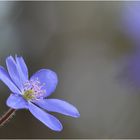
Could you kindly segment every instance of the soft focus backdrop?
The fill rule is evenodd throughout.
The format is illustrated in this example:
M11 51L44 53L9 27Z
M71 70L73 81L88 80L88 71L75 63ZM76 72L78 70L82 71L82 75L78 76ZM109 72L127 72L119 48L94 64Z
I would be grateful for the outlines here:
M135 55L135 40L131 39L130 32L126 32L133 25L125 29L128 21L122 20L126 17L134 16L133 11L135 8L130 11L128 7L134 6L132 2L99 2L95 1L91 2L49 2L45 1L39 2L8 2L0 1L0 65L5 66L5 59L9 54L13 55L17 54L23 56L29 68L30 75L41 68L48 68L54 70L58 75L59 79L59 83L56 90L51 96L52 97L63 99L71 103L77 107L81 115L81 117L77 119L54 113L62 123L64 127L63 132L54 132L49 129L32 116L28 111L24 110L17 111L15 116L4 126L0 128L0 138L140 138L140 94L139 89L140 85L138 82L135 88L136 78L140 78L140 72L136 74L135 70L131 72L133 62L129 61L131 58L131 54ZM7 87L0 81L0 116L8 109L5 102L10 93ZM140 65L139 57L136 57L136 66ZM136 55L140 56L140 52ZM133 78L133 73L136 75Z

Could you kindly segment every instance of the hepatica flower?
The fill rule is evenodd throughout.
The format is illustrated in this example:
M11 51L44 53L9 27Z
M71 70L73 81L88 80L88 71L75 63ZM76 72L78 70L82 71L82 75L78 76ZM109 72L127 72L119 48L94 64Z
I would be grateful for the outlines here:
M51 70L47 69L42 69L38 71L29 78L28 75L28 69L22 57L19 57L15 56L15 60L12 56L10 56L6 58L6 64L8 72L1 66L0 67L0 79L8 86L11 91L11 93L6 102L7 106L11 108L16 110L21 109L28 109L32 114L35 117L51 129L55 131L61 131L62 129L62 125L59 120L52 115L47 112L57 112L66 115L78 118L80 115L77 109L72 105L64 101L57 99L48 99L48 98L54 91L57 85L58 81L56 73Z

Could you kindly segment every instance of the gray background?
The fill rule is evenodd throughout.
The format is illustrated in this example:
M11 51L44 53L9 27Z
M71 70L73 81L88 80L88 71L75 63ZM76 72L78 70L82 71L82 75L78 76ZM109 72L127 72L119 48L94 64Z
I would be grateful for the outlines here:
M5 66L5 59L9 54L14 55L15 54L22 55L26 61L31 75L40 68L49 68L55 71L58 75L59 79L59 83L56 90L51 97L59 98L68 101L77 107L81 115L81 117L77 119L53 113L63 124L64 128L62 132L54 132L50 130L37 120L26 110L21 110L17 111L15 116L4 126L0 128L0 138L140 138L140 96L139 92L129 85L125 84L118 78L123 68L120 62L122 57L127 54L132 47L129 42L126 36L122 33L120 21L120 14L124 6L127 6L122 2L42 2L0 2L0 65ZM6 100L10 93L7 87L0 81L0 114L4 113L8 108L5 103Z

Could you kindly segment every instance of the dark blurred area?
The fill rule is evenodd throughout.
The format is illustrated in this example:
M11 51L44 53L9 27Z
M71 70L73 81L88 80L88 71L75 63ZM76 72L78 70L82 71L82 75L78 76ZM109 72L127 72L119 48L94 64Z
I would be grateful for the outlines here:
M75 2L71 1L67 2L44 1L40 2L28 2L0 1L0 65L5 66L5 59L9 54L13 55L17 54L23 56L29 69L30 75L42 68L48 68L53 70L58 74L59 82L56 91L50 96L53 97L63 99L71 103L77 107L81 115L78 119L72 118L55 113L51 113L59 118L64 127L63 132L55 132L50 130L36 119L27 110L18 110L13 118L4 126L0 128L0 138L140 138L140 108L140 94L139 89L140 85L138 82L138 86L136 89L131 83L135 82L133 75L129 76L130 71L126 77L127 83L123 78L127 70L124 71L124 66L122 62L123 58L134 53L135 47L133 42L123 30L122 15L124 9L133 5L132 2L104 2L98 1L84 2ZM0 81L0 114L2 115L8 108L5 102L10 93L7 87ZM140 77L140 73L134 77Z

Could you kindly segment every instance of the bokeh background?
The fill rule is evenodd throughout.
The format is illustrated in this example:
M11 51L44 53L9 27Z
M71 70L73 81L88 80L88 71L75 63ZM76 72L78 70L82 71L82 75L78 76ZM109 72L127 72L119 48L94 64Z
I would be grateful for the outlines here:
M4 126L0 128L0 138L140 138L140 58L139 52L140 28L140 15L138 18L138 10L140 13L140 2L111 2L92 1L88 2L84 1L78 2L71 1L67 2L62 1L60 2L50 1L34 2L0 1L0 65L5 66L5 59L9 54L13 55L17 54L23 56L28 66L31 75L36 71L42 68L48 68L54 70L58 75L59 79L59 83L56 90L51 96L52 97L63 99L71 103L77 107L81 115L78 119L73 118L55 113L53 113L63 124L64 128L62 132L54 132L50 130L31 115L29 111L23 110L17 111L15 116ZM0 81L0 116L8 109L5 102L11 91Z

